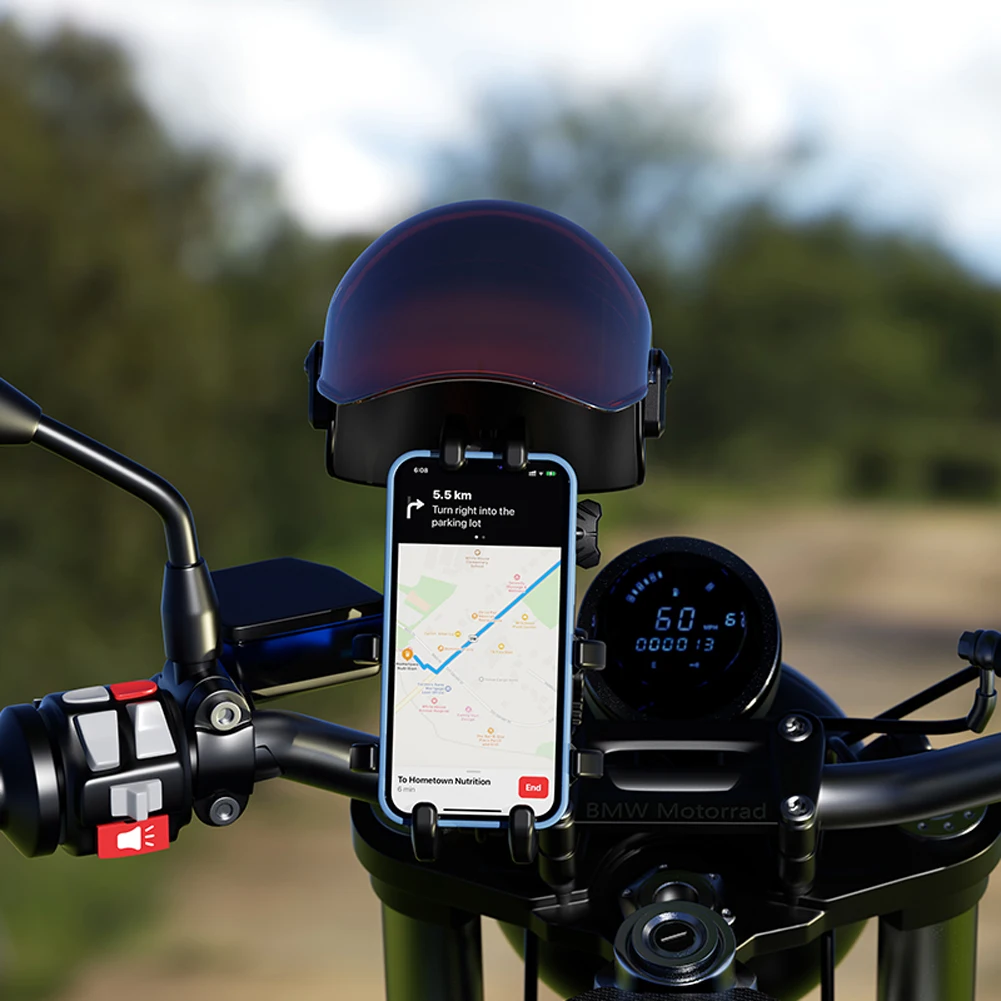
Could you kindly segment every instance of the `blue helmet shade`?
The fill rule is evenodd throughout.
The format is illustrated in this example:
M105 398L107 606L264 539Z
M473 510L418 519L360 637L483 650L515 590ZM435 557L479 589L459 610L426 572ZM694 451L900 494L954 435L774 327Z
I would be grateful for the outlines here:
M648 308L633 278L613 254L590 234L561 216L530 206L498 199L451 203L419 214L394 227L369 246L347 271L334 293L328 310L318 390L336 404L350 404L417 385L452 380L484 380L528 387L604 411L618 411L640 401L647 393L651 324Z

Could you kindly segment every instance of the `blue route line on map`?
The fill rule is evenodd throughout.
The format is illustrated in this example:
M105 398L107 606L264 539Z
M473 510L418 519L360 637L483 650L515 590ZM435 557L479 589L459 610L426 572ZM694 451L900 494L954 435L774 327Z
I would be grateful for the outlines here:
M475 635L477 639L497 622L503 616L560 566L562 561L558 561L544 573L480 629ZM413 659L422 669L428 670L437 675L463 652L472 645L473 640L467 640L460 648L452 654L437 668L424 662L414 652Z

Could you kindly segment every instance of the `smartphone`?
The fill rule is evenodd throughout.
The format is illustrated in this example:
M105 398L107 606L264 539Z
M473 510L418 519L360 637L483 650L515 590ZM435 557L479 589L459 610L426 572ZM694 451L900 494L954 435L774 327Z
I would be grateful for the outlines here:
M539 829L556 822L567 809L577 486L574 470L564 459L548 453L530 454L524 471L507 470L499 455L470 451L461 470L445 471L436 453L414 450L395 460L388 477L380 758L380 807L391 820L406 824L417 803L433 803L442 826L501 827L516 804L531 806Z

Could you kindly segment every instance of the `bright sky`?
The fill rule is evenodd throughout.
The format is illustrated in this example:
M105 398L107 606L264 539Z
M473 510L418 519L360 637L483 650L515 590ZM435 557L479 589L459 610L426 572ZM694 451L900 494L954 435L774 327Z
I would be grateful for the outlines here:
M427 154L436 144L475 136L477 103L483 94L559 78L583 93L632 82L716 97L728 111L725 138L735 156L754 159L804 131L822 142L828 155L802 199L808 205L847 204L872 223L902 223L935 233L968 261L1001 280L1001 19L994 4L976 0L932 4L901 0L807 4L795 0L339 0L0 0L0 12L12 11L29 27L44 29L62 17L121 39L135 55L141 87L169 124L182 136L217 141L276 169L289 204L303 222L318 232L373 227L398 221L417 202L427 183Z

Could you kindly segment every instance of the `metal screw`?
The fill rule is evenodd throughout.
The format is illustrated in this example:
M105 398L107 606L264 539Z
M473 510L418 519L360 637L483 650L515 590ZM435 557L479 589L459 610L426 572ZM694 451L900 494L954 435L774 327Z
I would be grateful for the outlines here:
M233 701L222 701L213 707L210 714L210 724L216 731L225 732L232 730L240 724L242 717L242 709Z
M225 826L234 822L240 815L241 810L239 804L234 798L227 796L221 796L212 803L209 810L209 817L216 826Z
M803 717L792 714L785 717L781 722L779 726L780 733L787 739L793 741L799 741L804 740L811 735L813 729L810 721Z
M720 913L723 918L727 923L728 925L732 925L735 920L735 914L727 907L723 907Z
M970 820L974 818L975 814L974 810L968 810L963 812L964 819Z
M946 821L943 825L944 830L948 831L952 831L954 828L954 824L950 821Z
M784 800L781 805L781 812L786 819L800 821L809 819L813 814L815 809L814 804L810 798L802 795L792 795Z

